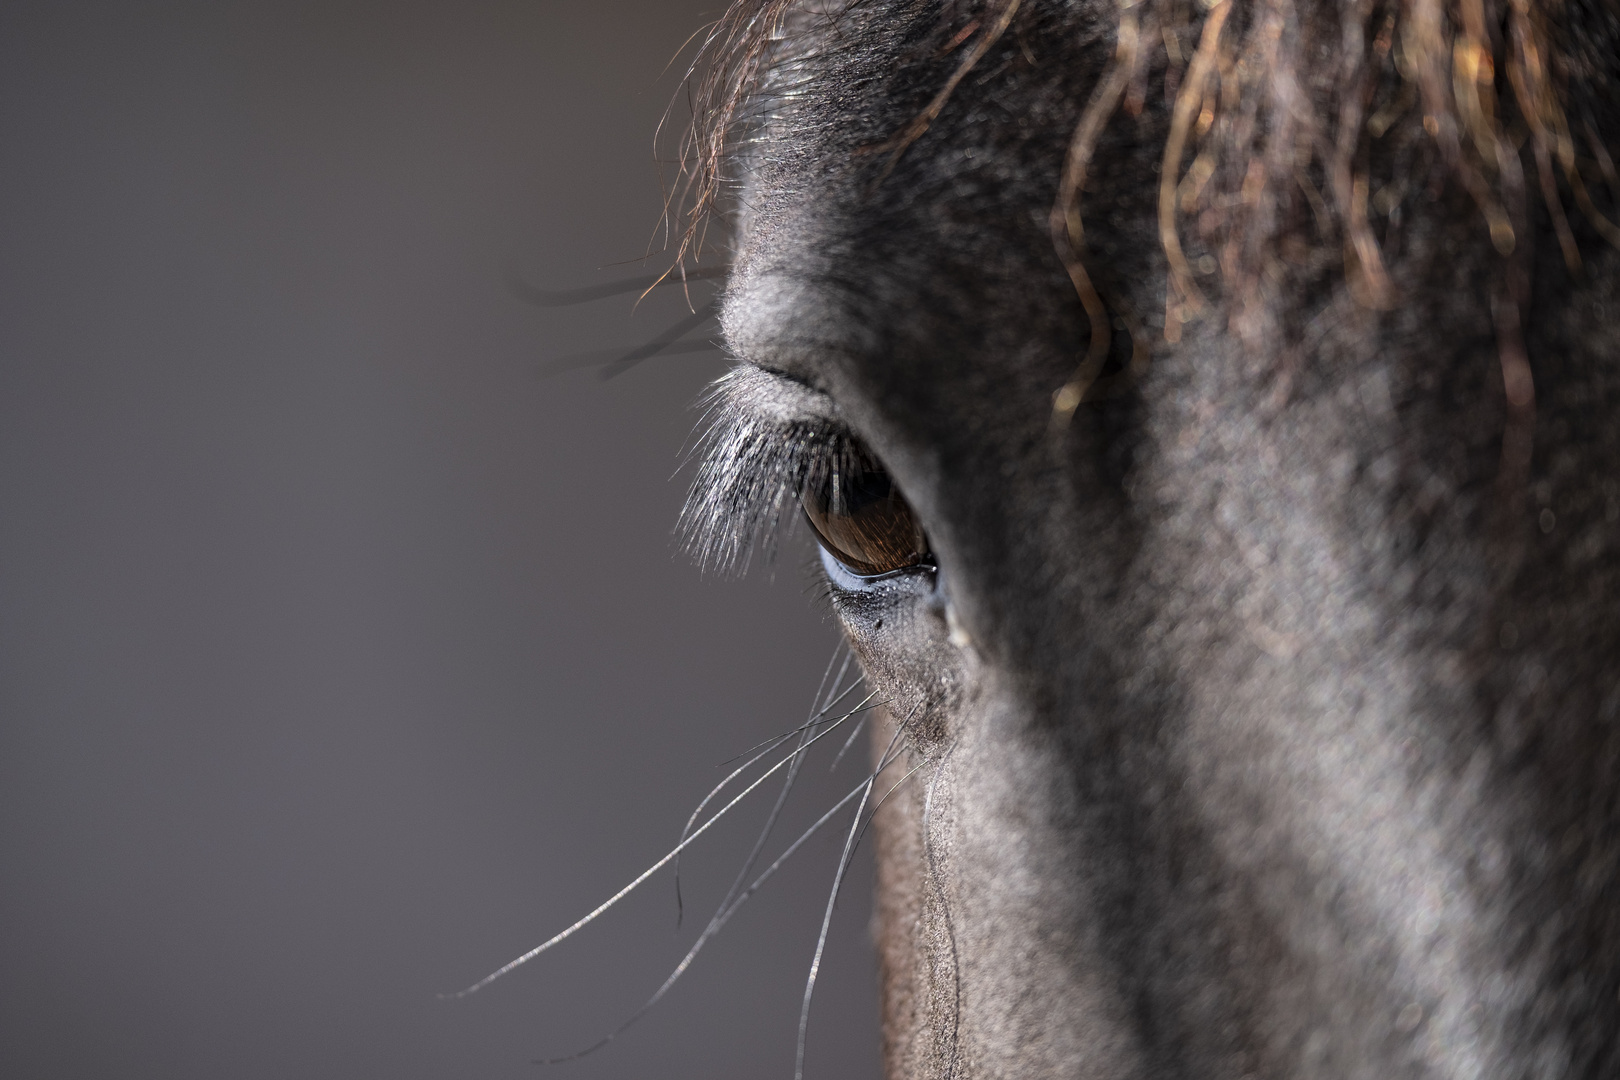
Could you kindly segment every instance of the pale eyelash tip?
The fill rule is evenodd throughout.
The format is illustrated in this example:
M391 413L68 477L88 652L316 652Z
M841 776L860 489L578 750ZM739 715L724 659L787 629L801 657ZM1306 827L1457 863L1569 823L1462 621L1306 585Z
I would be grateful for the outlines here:
M793 525L800 492L826 474L841 470L847 457L859 452L853 439L831 421L803 410L801 395L811 393L744 363L720 378L699 398L700 429L687 460L699 460L691 489L676 526L678 544L705 571L733 577L747 572L757 555L772 567L785 530Z

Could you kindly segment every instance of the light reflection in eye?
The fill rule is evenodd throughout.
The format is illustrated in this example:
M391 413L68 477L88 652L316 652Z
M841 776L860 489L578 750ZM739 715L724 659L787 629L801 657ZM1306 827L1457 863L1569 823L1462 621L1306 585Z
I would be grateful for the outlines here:
M881 575L924 564L929 558L929 544L913 512L884 469L874 461L852 462L807 485L801 497L805 517L823 547L836 559L858 575L865 576Z

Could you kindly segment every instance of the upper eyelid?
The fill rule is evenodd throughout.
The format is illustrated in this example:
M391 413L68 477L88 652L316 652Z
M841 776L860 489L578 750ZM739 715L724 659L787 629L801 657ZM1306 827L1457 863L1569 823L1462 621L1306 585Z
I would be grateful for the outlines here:
M783 523L783 510L795 508L806 478L816 469L829 467L858 444L827 395L793 378L742 363L717 381L705 395L703 427L694 452L701 460L678 526L685 545L706 569L745 570L757 542L764 541L767 549Z
M793 376L742 361L713 384L705 395L704 402L711 409L716 406L750 414L759 421L788 425L798 422L821 422L842 425L836 406L826 393Z

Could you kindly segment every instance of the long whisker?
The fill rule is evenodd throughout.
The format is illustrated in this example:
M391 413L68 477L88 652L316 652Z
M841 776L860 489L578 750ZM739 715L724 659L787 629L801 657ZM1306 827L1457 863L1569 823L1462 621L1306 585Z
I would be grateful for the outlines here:
M604 380L609 380L627 371L643 360L668 350L681 338L691 331L713 320L718 310L718 301L712 300L700 307L694 312L649 340L644 344L628 351L603 369L600 377Z
M707 806L735 779L794 736L807 734L822 723L841 723L852 715L867 712L877 707L868 704L875 695L875 690L859 702L847 713L833 721L826 721L825 714L838 699L831 701L803 725L775 737L760 745L764 747L730 773L701 800L683 828L680 839L684 841L689 835L694 824ZM678 855L674 867L676 882L679 927L682 902L679 882L680 860ZM858 681L839 695L840 699L856 688ZM802 743L796 753L802 753L808 744Z
M809 738L809 728L800 737L799 753L789 770L782 789L752 849L743 864L720 906L721 911L731 902L752 870L779 817L805 758L804 750Z
M661 1001L685 973L708 942L720 932L734 914L809 840L855 797L869 791L872 783L898 756L892 740L890 747L872 774L830 808L783 851L747 888L739 893L738 889L769 835L782 808L797 768L790 770L789 778L754 848L740 873L703 932L657 990L633 1013L616 1028L591 1045L569 1055L539 1060L536 1064L555 1065L585 1057L614 1041ZM825 712L837 698L830 697L838 688L849 665L848 656L821 710ZM918 764L878 802L878 806L923 765ZM802 731L808 736L808 724Z
M806 985L801 1012L795 1063L795 1080L803 1080L803 1067L810 1008L834 908L849 863L864 811L877 776L875 771L862 785L862 796L843 849L825 911ZM910 721L910 716L897 727L885 752L880 758L880 763L887 759Z
M816 691L812 698L811 717L815 715L823 693L827 686L827 680L831 675L833 667L839 656L844 650L844 644L841 640L832 653ZM842 677L841 669L840 682Z
M797 759L810 746L833 731L854 712L841 716L825 730L814 735L805 745L779 761L745 788L672 850L649 867L606 901L562 931L462 990L439 996L444 999L459 999L474 993L545 952L575 934L608 910L677 856L685 848L694 842L739 803L779 770Z
M864 728L867 719L865 715L857 723L843 746L835 757L829 772L835 771L839 763L853 745L856 739ZM853 658L853 649L849 649L846 655L844 670L848 668L850 662ZM843 676L843 670L841 670L839 680L841 683Z
M933 759L925 759L910 769L875 803L855 841L855 846L857 850L866 831L875 820L877 813L890 797L919 771L931 763ZM886 762L877 770L881 772L890 762Z
M862 716L850 733L849 737L834 759L829 768L829 772L835 771L838 765L854 744L863 729L866 722L869 718L870 714Z
M892 795L915 774L934 760L930 758L922 761L909 770L874 803L854 842L856 851L867 830L875 820L877 813ZM892 765L903 754L904 748L891 741L889 749L874 770L870 777L873 781Z
M856 682L851 684L846 690L838 692L853 660L853 650L848 649L841 641L840 645L844 650L844 661L837 676L828 692L828 700L822 704L821 711L825 712L837 700L859 683L862 676L858 672Z
M639 275L596 285L564 290L550 290L537 287L526 280L515 266L509 264L504 270L503 277L508 289L518 298L535 306L547 308L571 306L667 284L680 283L683 276L672 276L667 273ZM684 270L684 279L706 279L722 277L729 271L729 266L692 267Z
M739 754L719 763L720 767L729 764L764 747L779 745L795 735L805 727L812 727L821 722L820 718L824 716L831 708L861 685L860 679L840 693L805 724L758 743Z
M844 643L840 642L831 655L815 694L813 695L810 715L808 720L814 720L817 714L817 706L827 685L827 681L840 654L845 648ZM677 929L683 924L684 906L681 888L680 861L678 857L673 868L677 906ZM796 771L796 767L790 771L786 787L791 787ZM838 682L842 681L843 673L848 667L848 658L846 654L845 666L840 672ZM776 811L774 811L766 826L767 831L774 820ZM688 830L697 813L701 811L701 804L699 809L687 823ZM779 800L777 810L779 811L781 802L786 796L786 790ZM743 875L747 872L748 864L744 865ZM686 833L683 829L683 840Z
M721 904L707 927L680 962L653 995L615 1030L591 1046L573 1054L539 1062L548 1065L562 1063L589 1055L614 1040L660 1001L686 971L709 940L718 933L735 913L809 840L855 797L869 790L871 783L899 755L891 754L885 757L876 770L829 809L791 844L742 892L733 899L731 895Z
M862 785L862 797L845 843L825 912L808 978L801 1013L795 1068L795 1080L803 1080L803 1063L810 1007L834 907L851 854L854 841L866 803L870 796L873 781L869 780Z
M849 792L807 829L742 892L719 910L689 951L653 995L615 1030L588 1048L566 1056L542 1060L543 1065L559 1064L587 1056L616 1039L662 999L689 967L703 947L726 923L785 863L795 853L852 800L868 788L868 781L864 781Z
M825 720L825 709L806 723L767 741L762 749L730 773L705 796L694 811L682 831L681 840L685 839L696 821L706 807L734 780L752 766L793 737L825 723L841 723L850 716L867 711L876 707L867 705L876 694L874 690L846 713L832 721Z
M719 350L720 346L715 341L706 338L662 345L643 354L648 345L639 346L628 350L623 347L560 354L549 359L544 366L544 375L548 376L588 367L610 367L629 359L632 365L652 355L673 356L694 354Z
M741 874L702 933L659 988L629 1017L611 1032L590 1046L572 1054L540 1061L547 1065L559 1064L587 1056L612 1042L655 1006L685 973L704 947L742 906L812 837L855 797L869 790L872 782L899 756L890 751L867 780L850 791L797 838L740 894L736 891L774 823L775 815L785 800L786 788ZM922 762L885 795L884 800L922 766Z

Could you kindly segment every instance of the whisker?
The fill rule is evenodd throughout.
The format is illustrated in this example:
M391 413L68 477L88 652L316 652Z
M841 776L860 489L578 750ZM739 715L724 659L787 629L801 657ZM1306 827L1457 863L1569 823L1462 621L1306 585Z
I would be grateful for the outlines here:
M906 772L873 806L856 838L854 851L858 849L866 831L875 820L877 813L890 797L915 774L934 760L926 758ZM886 754L871 775L874 780L900 757L903 747Z
M538 1064L555 1065L582 1058L608 1045L654 1007L685 973L709 940L716 936L733 915L810 839L856 796L868 791L872 783L897 757L898 753L887 753L873 773L829 809L791 844L741 893L737 892L770 832L782 807L795 772L790 770L789 780L743 869L705 929L663 983L634 1013L608 1034L590 1046L569 1055L539 1060ZM919 763L900 783L921 768ZM898 783L884 797L884 801L898 787Z
M874 804L855 840L853 851L857 850L867 830L875 820L877 813L890 797L917 772L934 760L924 759L909 770ZM891 740L890 747L870 776L874 781L898 759L904 751L904 746L898 746Z
M664 866L669 863L772 775L795 760L810 746L833 731L850 716L852 711L834 721L827 729L814 735L804 745L777 763L751 783L673 849L607 900L571 925L546 941L521 955L462 990L438 996L442 999L458 999L471 995L572 936L608 910Z
M810 1007L834 907L851 854L854 840L873 782L869 780L862 784L862 797L843 850L825 912L809 974L801 1014L795 1068L795 1080L803 1080L803 1062Z
M727 906L723 904L709 925L661 986L635 1013L612 1032L588 1048L566 1056L541 1060L540 1064L559 1064L589 1055L614 1040L661 1000L690 966L703 947L750 898L807 842L840 811L868 787L868 781L864 781L849 792L807 829L742 892Z
M862 796L842 852L826 907L806 985L801 1012L795 1063L795 1080L803 1080L803 1066L810 1008L834 908L848 866L864 812L878 773L874 771L862 785ZM880 759L880 770L883 762L887 760L911 719L910 715L899 725Z
M955 748L955 740L936 758L925 758L907 772L875 803L862 828L861 834L856 839L857 850L866 830L875 820L876 815L888 798L920 770L930 764L937 762L943 765L944 758ZM901 750L896 749L881 760L873 775L879 775L900 756Z
M874 773L848 793L797 839L746 889L726 912L726 918L773 875L785 862L794 853L806 842L844 806L864 790L878 773Z
M695 311L642 345L628 351L624 355L604 367L600 377L605 381L624 373L642 361L669 349L689 332L713 320L718 309L718 300L710 300Z
M846 754L851 749L862 730L871 713L867 713L859 720L851 732L849 737L834 759L829 768L829 772L835 771L838 765Z
M764 748L735 769L709 792L694 811L682 832L681 839L685 839L692 826L708 804L714 799L734 780L749 768L796 735L810 730L824 723L840 724L851 716L868 711L877 706L868 704L876 694L873 690L850 711L831 721L826 720L823 712L804 724L783 734L774 737L763 744Z
M840 687L853 659L853 650L848 648L844 643L840 641L840 648L844 649L844 660L837 677L833 682L832 689L828 691L829 699L822 705L822 711L828 709L837 698L832 696ZM848 689L852 690L859 682L862 677L861 673L857 673L857 680ZM837 651L833 654L836 658Z
M837 765L853 744L860 731L864 728L868 716L863 715L856 725L849 738L835 757L829 772L835 770ZM844 663L834 684L833 689L837 689L848 670L853 659L853 650L849 649L845 655ZM853 690L864 678L864 672L858 672L856 680L848 690Z
M815 715L823 692L827 687L827 681L839 656L845 649L844 642L840 641L832 653L816 691L812 698L811 717ZM841 682L844 669L840 669L839 683ZM846 657L846 670L848 661ZM833 686L836 690L837 683Z
M800 736L799 753L789 770L782 789L751 851L743 864L720 906L721 910L730 903L754 866L762 849L775 827L805 757L804 753L809 735L809 729Z
M508 264L503 272L503 279L509 291L519 299L534 306L546 308L571 306L614 296L693 279L710 279L722 277L730 271L728 266L694 267L685 270L683 275L672 275L668 273L639 275L601 284L562 290L549 290L538 287L526 280L516 266Z
M823 716L840 700L847 696L862 683L859 679L825 706L807 723L758 743L737 755L718 763L722 767L728 764L769 745L778 745L808 726L814 726L822 721L818 718Z
M810 731L826 721L825 714L838 699L834 699L804 724L758 745L764 747L730 773L701 800L683 828L680 839L684 841L703 810L734 780L752 766L793 737ZM877 706L867 704L876 693L871 692L847 713L830 722L836 725L848 719L852 715L869 711ZM679 927L682 902L679 881L680 861L677 855L675 869ZM858 686L858 682L849 687L839 698L844 697ZM795 753L800 754L809 745L803 743Z
M932 759L925 759L910 769L875 803L855 841L855 845L857 849L866 831L875 820L876 815L888 798L920 770L931 763ZM888 766L888 762L879 767L878 773Z
M844 642L840 641L832 653L816 691L812 698L811 712L808 720L814 720L817 714L817 705L827 685L827 681L840 654L845 648ZM675 889L677 904L677 930L683 924L684 906L681 888L680 863L678 857L674 866ZM843 674L847 669L849 661L846 654L845 665L840 670L839 678L834 684L834 690L843 679ZM787 786L790 787L796 770L790 770ZM767 832L777 812L773 810L773 814L766 826ZM688 822L686 828L690 828L691 820L695 820L696 812ZM748 863L746 863L742 873L746 874ZM777 809L779 812L781 800L780 798ZM785 799L785 793L781 799Z
M631 354L648 347L644 345L628 351L622 347L561 354L550 359L544 365L543 374L548 376L589 367L607 367L625 361ZM721 347L712 340L702 339L683 342L676 342L658 347L645 355L638 355L631 361L632 365L651 355L673 356L694 354L717 350Z

